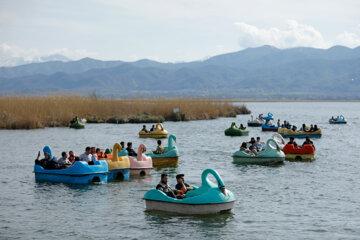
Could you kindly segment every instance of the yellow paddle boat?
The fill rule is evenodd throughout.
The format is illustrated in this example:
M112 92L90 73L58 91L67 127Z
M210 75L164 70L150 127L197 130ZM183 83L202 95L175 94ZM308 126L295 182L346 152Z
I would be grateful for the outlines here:
M167 138L168 136L168 131L166 131L161 123L158 123L155 130L148 132L146 132L142 130L139 133L139 137L142 138L154 138L158 139L163 138Z
M112 157L109 153L109 157L104 159L107 162L108 166L109 173L108 174L108 181L121 180L129 180L130 176L130 161L128 157L129 156L123 156L119 157L118 154L122 149L121 145L119 143L115 143L113 147L113 153Z

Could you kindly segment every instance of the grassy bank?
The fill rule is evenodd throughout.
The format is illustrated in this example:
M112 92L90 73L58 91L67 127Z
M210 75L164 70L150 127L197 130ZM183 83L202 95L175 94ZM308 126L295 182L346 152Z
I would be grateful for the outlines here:
M67 126L70 120L76 115L82 118L86 118L89 123L99 123L103 122L114 123L144 123L168 121L180 121L195 120L214 119L220 117L233 117L237 114L248 114L251 112L244 106L238 107L222 100L196 99L106 99L73 96L52 96L48 97L4 97L0 98L0 129L30 129L46 127ZM179 108L179 113L173 113L173 108Z

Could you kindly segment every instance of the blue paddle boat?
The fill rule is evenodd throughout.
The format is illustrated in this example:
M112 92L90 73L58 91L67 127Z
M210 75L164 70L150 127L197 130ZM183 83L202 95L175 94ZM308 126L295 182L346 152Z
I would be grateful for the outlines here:
M178 199L169 197L163 192L154 188L145 193L144 198L146 202L146 210L156 210L176 213L181 214L212 214L231 210L236 199L233 193L225 188L225 186L219 174L214 169L205 169L201 175L202 185L198 188L194 186L194 190L189 191L185 194L183 199ZM217 182L215 183L207 178L208 174L212 174L215 178Z
M262 125L262 131L269 131L276 132L278 131L278 127L274 125L270 125L270 126L264 123Z
M344 117L345 116L341 115L335 118L333 116L330 120L329 118L329 123L332 124L346 124L347 122Z

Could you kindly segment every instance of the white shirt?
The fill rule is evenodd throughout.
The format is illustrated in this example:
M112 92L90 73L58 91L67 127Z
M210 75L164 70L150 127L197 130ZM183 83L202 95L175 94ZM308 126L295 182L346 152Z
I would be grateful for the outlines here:
M91 159L95 164L95 161L99 160L98 159L98 157L96 153L94 155L93 153Z
M91 154L88 154L84 153L79 156L80 161L84 161L88 163L89 162L91 161Z
M61 166L67 164L71 164L71 163L68 159L61 157L62 158L58 159L57 163Z

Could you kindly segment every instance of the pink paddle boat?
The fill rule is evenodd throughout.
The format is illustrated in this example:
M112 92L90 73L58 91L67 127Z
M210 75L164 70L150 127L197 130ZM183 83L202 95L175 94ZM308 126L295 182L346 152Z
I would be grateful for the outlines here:
M152 174L151 173L151 169L153 168L152 159L151 157L145 155L146 150L146 146L143 144L141 144L138 149L137 156L137 157L132 156L128 156L128 157L130 161L130 174L131 176L138 175L143 176Z

